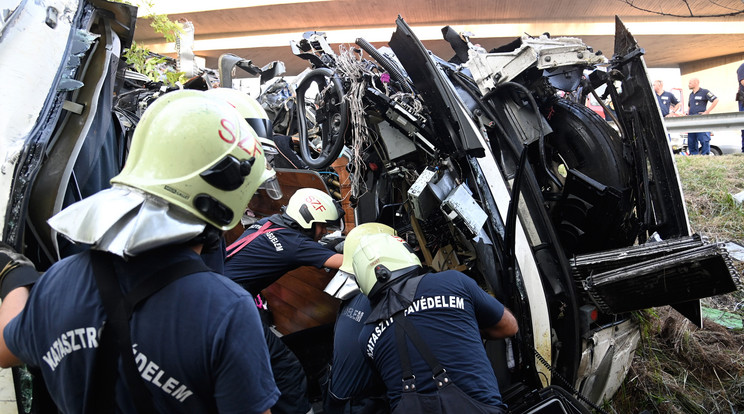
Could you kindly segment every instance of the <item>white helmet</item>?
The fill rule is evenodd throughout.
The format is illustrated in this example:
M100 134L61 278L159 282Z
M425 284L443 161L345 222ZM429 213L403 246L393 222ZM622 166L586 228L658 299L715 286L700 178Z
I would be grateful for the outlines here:
M339 203L328 194L318 189L307 188L303 188L296 191L290 199L287 205L285 213L302 227L303 229L308 230L312 228L314 223L322 223L342 228L342 219L344 212Z

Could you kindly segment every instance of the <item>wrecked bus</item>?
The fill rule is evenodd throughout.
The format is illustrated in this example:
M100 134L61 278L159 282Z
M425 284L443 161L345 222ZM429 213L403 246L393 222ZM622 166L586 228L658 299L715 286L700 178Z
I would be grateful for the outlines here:
M512 310L520 327L517 338L484 342L506 403L517 412L544 398L560 398L540 392L550 385L565 390L590 407L610 398L624 380L640 335L632 311L669 304L696 323L701 323L699 299L734 291L739 280L724 247L691 232L677 172L660 113L646 74L642 50L618 18L614 54L607 59L576 38L524 37L487 51L445 26L443 34L453 47L453 56L446 59L429 53L402 17L398 19L387 47L378 49L362 39L338 54L330 49L323 33L309 32L291 48L310 65L296 88L290 118L299 156L308 168L276 168L285 199L298 187L314 186L333 193L347 209L348 227L373 220L389 225L416 250L425 265L434 270L460 269ZM159 95L126 75L120 53L131 44L137 9L127 5L96 0L61 0L50 6L22 2L4 21L0 41L0 75L13 80L0 103L0 121L5 132L0 153L0 209L3 240L28 256L41 270L82 248L61 239L45 221L68 205L98 191L122 168L138 111ZM276 326L306 368L313 398L320 398L320 380L332 350L332 325L341 299L355 286L343 275L299 268L265 291ZM610 124L579 103L602 84L615 109ZM274 213L282 204L260 190L249 207L257 215ZM29 399L16 372L19 404ZM23 44L43 44L44 51L24 51ZM207 82L192 82L193 88L210 88ZM34 53L47 52L43 65ZM24 26L40 26L38 31L22 31ZM18 74L18 66L34 73Z

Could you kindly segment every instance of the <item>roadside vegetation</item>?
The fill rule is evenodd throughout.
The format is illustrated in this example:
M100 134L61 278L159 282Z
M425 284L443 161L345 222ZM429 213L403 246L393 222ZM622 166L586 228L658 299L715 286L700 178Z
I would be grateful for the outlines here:
M701 330L668 306L637 313L642 329L642 337L632 365L621 389L604 408L610 413L640 413L646 411L652 413L744 413L744 331L740 328L726 327L710 319L705 319ZM744 153L714 157L702 157L675 156L690 220L693 231L718 242L732 241L744 246L744 206L737 205L733 195L744 191ZM744 319L744 294L741 289L737 292L703 300L703 306L721 313L738 322ZM744 270L744 262L733 261L740 275Z
M174 86L178 83L185 83L187 79L184 72L174 70L167 57L155 54L148 49L139 45L133 41L130 47L124 50L123 57L131 69L146 76L153 82L162 82L170 86ZM167 42L176 42L178 38L183 32L183 25L179 22L170 20L166 14L157 14L153 12L154 2L150 0L112 0L118 2L133 5L145 10L143 18L150 21L150 25L155 32L162 35Z

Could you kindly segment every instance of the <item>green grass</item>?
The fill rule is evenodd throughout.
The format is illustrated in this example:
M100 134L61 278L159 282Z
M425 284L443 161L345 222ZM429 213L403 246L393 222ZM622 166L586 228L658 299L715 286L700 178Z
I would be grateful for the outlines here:
M735 205L732 195L744 191L744 154L734 154L717 157L689 156L677 156L676 159L691 225L695 232L708 236L713 240L725 241L734 240L744 245L744 209L740 206Z
M639 413L645 410L655 413L744 413L744 332L730 330L707 320L701 330L667 306L635 313L635 317L640 321L642 337L631 368L621 388L605 407L609 413ZM691 156L675 156L691 226L694 231L714 241L734 241L744 246L744 207L735 203L731 195L744 191L744 153L715 157ZM736 313L744 317L744 312L740 309L744 303L744 295L741 290L731 294L705 299L703 305ZM740 274L744 268L740 262L734 262Z

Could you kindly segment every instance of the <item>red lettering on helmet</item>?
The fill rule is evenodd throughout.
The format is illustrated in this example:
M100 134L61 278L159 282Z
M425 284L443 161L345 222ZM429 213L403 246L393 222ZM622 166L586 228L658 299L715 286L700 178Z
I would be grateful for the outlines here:
M218 132L219 136L226 142L231 144L236 141L236 136L234 132L234 125L230 121L226 119L221 119L220 123L222 127ZM222 132L225 132L230 135L226 137Z
M238 143L238 147L242 149L250 155L254 155L257 151L260 155L262 153L261 148L258 144L258 140L254 139L249 135L248 135ZM253 148L251 149L248 148L250 139L253 143Z
M307 196L306 201L312 206L313 206L316 211L320 211L322 212L326 210L326 208L322 203L321 201L317 199L313 196Z

